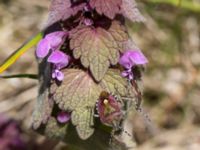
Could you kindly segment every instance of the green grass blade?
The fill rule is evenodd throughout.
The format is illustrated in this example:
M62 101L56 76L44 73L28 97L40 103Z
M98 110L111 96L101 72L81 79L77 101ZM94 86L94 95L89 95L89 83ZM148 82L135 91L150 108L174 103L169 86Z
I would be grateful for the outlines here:
M2 65L0 65L0 73L1 73L11 66L12 64L16 62L16 60L18 60L20 56L21 56L28 50L34 46L42 39L43 35L43 33L41 32L39 33L26 42L19 48L15 51L4 61Z
M8 75L0 76L0 78L6 79L15 78L25 78L34 79L38 79L38 75L36 74L16 74L14 75Z

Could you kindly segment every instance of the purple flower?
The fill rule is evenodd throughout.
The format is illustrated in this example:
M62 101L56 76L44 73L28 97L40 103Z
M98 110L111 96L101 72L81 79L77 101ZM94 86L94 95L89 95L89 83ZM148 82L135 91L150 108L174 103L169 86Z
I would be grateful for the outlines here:
M55 79L59 80L57 81L62 81L64 79L64 75L60 70L56 69L54 70L53 70L52 74L52 78Z
M44 39L43 39L39 42L36 50L36 54L38 58L43 58L47 56L50 50L54 51L55 50L56 50L62 45L64 41L64 36L65 38L68 34L68 32L62 31L58 31L56 32L51 33L47 35L46 35Z
M119 61L119 62L124 68L129 69L133 67L135 65L143 65L147 63L148 63L148 61L146 57L145 57L141 51L137 50L129 50L125 52L121 57Z
M59 112L57 116L57 121L60 123L67 123L71 118L71 114L69 112L65 112L61 111L63 112Z
M133 76L134 78L133 73L131 69L128 69L124 71L121 73L122 76L128 78L129 80L133 80Z
M127 79L132 80L134 77L132 71L132 67L135 65L143 65L147 63L148 63L148 61L146 57L145 57L141 51L137 50L129 50L125 52L121 57L119 61L119 65L120 63L125 69L122 73L121 75L124 77L129 78Z
M52 77L53 79L57 79L58 81L62 81L64 78L64 74L59 70L65 67L69 64L70 58L69 56L64 53L60 51L56 50L57 51L51 52L53 53L49 56L47 61L51 63L53 63L53 68Z
M51 52L53 53L49 56L47 61L54 64L56 67L56 69L61 69L65 67L69 64L70 57L61 51L55 50L57 51Z
M94 24L93 20L89 19L90 18L86 18L84 19L84 23L86 26L90 26Z

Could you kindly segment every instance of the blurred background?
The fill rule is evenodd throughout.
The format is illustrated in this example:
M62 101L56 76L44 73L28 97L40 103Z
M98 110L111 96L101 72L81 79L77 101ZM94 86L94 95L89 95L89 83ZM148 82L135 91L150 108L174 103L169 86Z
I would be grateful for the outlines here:
M137 0L140 9L146 18L146 24L134 24L127 22L130 34L133 39L148 58L149 62L143 76L143 108L152 120L150 124L142 117L136 113L132 119L132 123L134 128L135 139L138 144L138 150L200 150L200 0ZM0 150L36 150L67 149L63 143L58 144L54 141L48 140L30 130L30 121L33 108L37 94L37 81L29 79L0 79ZM44 24L47 17L49 2L48 0L34 0L30 1L24 0L0 0L0 64L6 58L25 41L40 30ZM32 73L37 73L37 65L34 54L34 49L32 49L17 61L17 62L3 74Z

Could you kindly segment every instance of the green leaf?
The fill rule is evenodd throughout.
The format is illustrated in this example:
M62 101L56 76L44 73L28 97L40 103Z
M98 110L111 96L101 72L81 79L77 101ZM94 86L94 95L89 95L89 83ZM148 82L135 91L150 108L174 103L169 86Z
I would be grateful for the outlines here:
M76 59L80 58L83 66L90 69L91 72L96 81L100 81L104 76L108 69L110 65L110 64L114 65L118 63L119 57L119 52L124 50L122 48L122 43L128 39L128 35L126 33L124 28L119 22L115 21L113 21L111 26L110 26L109 30L105 30L105 29L100 27L96 28L88 27L79 27L73 30L70 34L70 46L72 50L73 48L73 54Z
M77 110L73 111L71 118L72 118L72 122L76 127L76 129L80 138L84 140L88 139L94 132L94 128L91 126L95 125L93 123L93 118L94 114L93 110L94 110L93 108L89 108L85 107L87 108L78 108Z
M59 86L55 85L57 84L52 85L52 88L51 88L54 92L54 88L56 88L55 93L53 97L56 103L58 103L58 104L61 109L68 110L75 110L82 107L94 107L95 103L99 96L100 91L101 89L99 88L101 87L96 84L88 73L81 70L75 69L67 69L63 70L63 72L65 77L61 85Z
M26 42L18 49L9 56L3 63L0 67L0 73L2 73L4 71L14 63L15 63L15 61L19 59L20 55L21 56L28 50L32 47L36 45L42 38L43 37L43 33L41 32L39 33Z
M57 103L60 108L60 109L65 110L72 111L72 124L76 126L76 129L80 138L85 140L86 139L87 139L93 134L94 130L93 126L94 124L93 119L94 113L93 111L95 107L96 102L97 102L102 91L105 91L114 93L118 94L122 96L127 96L127 87L128 83L125 78L121 77L120 72L120 71L113 69L109 69L108 71L100 83L96 83L93 79L88 72L78 69L65 69L64 71L63 69L64 76L64 80L63 80L61 85L57 85L55 82L51 87L51 92L53 95L53 100Z
M38 75L34 74L16 74L14 75L6 75L0 76L0 78L8 79L13 78L27 78L34 79L38 79Z
M48 120L44 133L45 131L45 135L46 135L50 138L58 139L60 140L64 140L64 139L66 135L68 124L62 124L62 125L58 123L56 119L52 117Z
M128 84L127 80L120 75L120 71L115 69L109 69L107 73L104 77L102 81L100 82L100 86L106 91L112 93L114 93L121 96L127 96L128 93L127 86L128 88Z
M58 104L61 109L68 110L72 110L72 122L76 127L76 129L81 139L86 139L90 137L93 134L94 130L91 126L93 123L93 109L101 91L101 90L100 86L95 83L88 73L81 70L75 69L65 69L63 72L65 76L65 77L61 85L57 87L56 83L52 86L51 90L55 91L55 93L53 97L55 102L58 103Z

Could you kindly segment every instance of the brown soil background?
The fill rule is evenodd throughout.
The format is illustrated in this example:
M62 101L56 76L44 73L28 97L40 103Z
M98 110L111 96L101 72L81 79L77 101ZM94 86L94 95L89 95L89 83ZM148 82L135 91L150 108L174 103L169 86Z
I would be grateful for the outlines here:
M143 94L144 92L143 108L150 117L152 121L151 125L147 124L141 116L136 113L132 121L136 140L138 144L138 150L200 150L200 69L200 13L169 5L163 4L153 4L148 2L148 0L143 0L139 5L147 20L145 24L134 25L129 22L127 24L132 37L145 54L149 59L149 63L146 68L143 79ZM24 0L0 0L0 61L1 63L17 48L30 37L38 32L42 27L47 16L49 0L34 0L30 1ZM50 150L49 145L54 145L56 141L50 141L39 135L29 130L31 115L37 94L37 81L29 79L0 79L0 113L4 113L10 117L14 118L20 122L24 131L24 139L30 143L30 149L42 149ZM31 49L3 74L32 73L37 73L37 65L34 54L34 49ZM65 145L60 143L54 149L61 150ZM33 148L35 144L39 145L38 148Z

